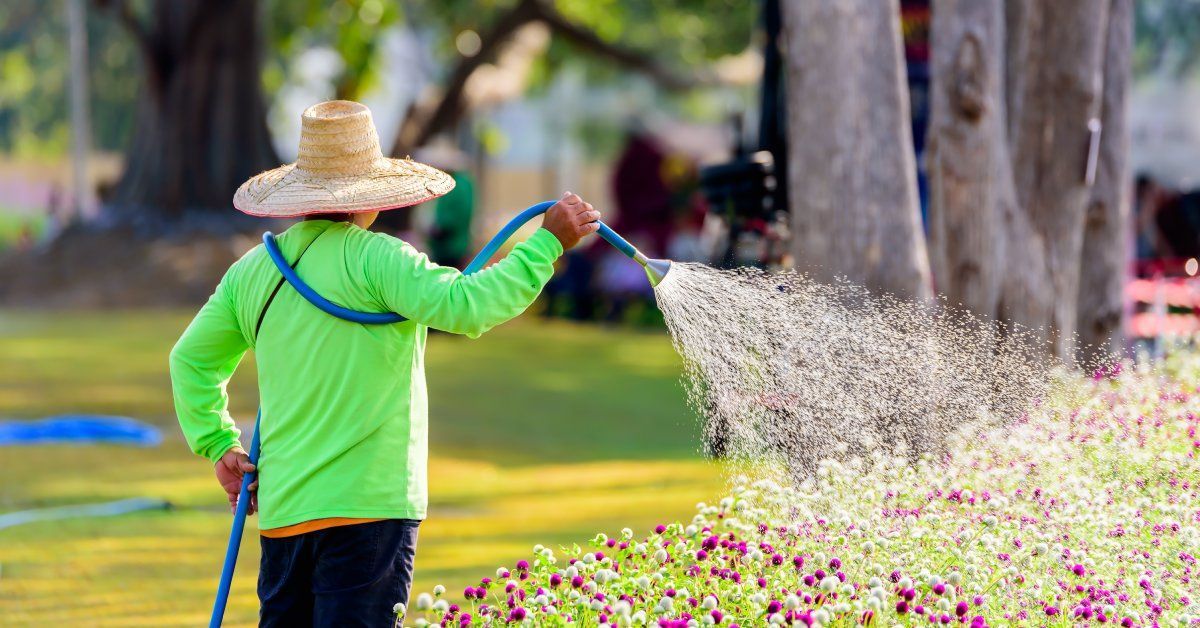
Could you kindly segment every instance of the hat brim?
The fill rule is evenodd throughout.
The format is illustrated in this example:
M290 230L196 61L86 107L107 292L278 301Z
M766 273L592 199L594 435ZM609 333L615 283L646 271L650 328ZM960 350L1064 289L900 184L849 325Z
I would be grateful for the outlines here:
M318 176L296 168L296 164L289 164L259 174L242 184L234 195L233 204L240 211L253 216L280 218L298 217L326 213L363 213L409 207L441 196L454 189L455 181L449 174L425 164L407 159L380 158L366 171L358 174L334 177Z

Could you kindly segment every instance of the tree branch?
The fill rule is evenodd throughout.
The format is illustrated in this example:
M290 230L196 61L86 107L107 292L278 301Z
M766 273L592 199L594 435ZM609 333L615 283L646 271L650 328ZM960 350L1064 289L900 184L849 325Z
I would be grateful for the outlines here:
M437 134L457 122L464 112L463 96L468 79L480 66L490 62L520 28L538 18L537 0L521 0L481 35L481 47L475 55L461 58L448 78L440 99L434 107L424 103L418 103L413 106L400 127L393 145L392 155L403 156L424 145Z
M551 3L538 1L534 3L539 11L539 17L550 29L583 50L594 55L610 59L627 68L645 75L666 89L673 91L680 91L696 87L702 84L711 83L711 80L685 76L677 74L664 67L652 57L644 53L615 45L602 39L592 31L567 19Z
M606 42L590 30L570 21L545 0L521 0L493 24L481 37L481 47L478 53L470 57L461 57L448 79L440 100L435 104L418 102L412 107L402 123L393 145L392 155L402 156L424 145L440 132L456 124L465 111L463 96L468 79L481 66L493 60L501 49L521 27L536 21L544 22L553 33L557 33L587 53L612 60L621 65L645 75L668 90L679 91L710 83L711 79L681 76L670 71L648 55Z

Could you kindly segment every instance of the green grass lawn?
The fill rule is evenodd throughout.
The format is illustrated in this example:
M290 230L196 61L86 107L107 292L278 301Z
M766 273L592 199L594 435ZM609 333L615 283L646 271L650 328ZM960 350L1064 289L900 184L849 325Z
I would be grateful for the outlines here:
M527 318L502 327L475 341L441 335L430 338L427 361L431 403L431 514L421 531L415 587L424 591L441 582L454 591L530 553L533 544L564 545L629 526L641 531L659 521L691 516L695 502L719 496L720 471L697 455L698 427L677 382L679 363L665 334L586 327ZM165 498L174 505L171 510L116 517L33 524L0 531L0 612L4 625L194 625L206 622L230 519L207 463L189 453L174 423L165 366L168 349L187 321L187 314L168 312L56 314L0 311L0 417L35 417L71 411L125 414L165 426L168 440L159 448L85 447L0 448L0 511L141 496ZM227 619L230 625L254 623L257 540L249 529ZM247 359L230 387L236 417L250 423L256 403L252 360Z

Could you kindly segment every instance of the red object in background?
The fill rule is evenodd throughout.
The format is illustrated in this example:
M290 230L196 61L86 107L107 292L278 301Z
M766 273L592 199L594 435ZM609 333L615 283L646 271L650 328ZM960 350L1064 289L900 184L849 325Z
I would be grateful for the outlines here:
M929 40L931 17L930 0L902 0L900 10L901 25L906 61L911 64L915 62L927 63L930 55Z

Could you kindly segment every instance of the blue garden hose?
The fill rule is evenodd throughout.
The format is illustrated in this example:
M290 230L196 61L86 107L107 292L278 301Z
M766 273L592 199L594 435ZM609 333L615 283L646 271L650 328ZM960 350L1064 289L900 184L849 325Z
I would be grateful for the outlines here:
M309 302L326 313L348 321L367 325L395 323L405 321L405 317L393 312L361 312L340 306L324 298L301 279L282 254L271 232L265 232L263 236L264 246L269 256L288 283ZM210 628L218 628L222 623L237 559L250 500L249 487L257 475L256 471L244 474L238 499L223 568L210 622ZM545 213L556 201L546 201L529 207L513 218L488 242L463 271L463 275L470 275L482 269L508 239L530 219ZM658 285L670 268L670 261L648 258L603 222L599 222L597 234L620 252L643 266L652 285ZM257 466L260 450L259 432L261 417L260 407L256 420L248 456L251 463Z

